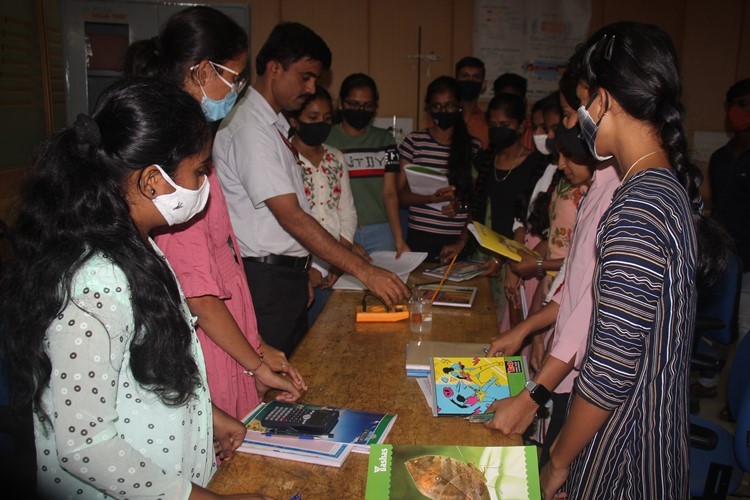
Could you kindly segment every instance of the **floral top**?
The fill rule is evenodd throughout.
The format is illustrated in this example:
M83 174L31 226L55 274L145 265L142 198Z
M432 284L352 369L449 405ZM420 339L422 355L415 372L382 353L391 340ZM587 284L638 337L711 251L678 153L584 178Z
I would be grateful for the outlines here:
M547 258L552 259L564 258L567 254L574 228L577 210L586 188L582 186L574 187L565 179L561 179L554 189L549 209L550 227Z
M303 156L299 155L303 163L302 170L305 194L310 204L312 216L337 240L341 237L352 243L357 226L357 217L345 161L343 154L336 148L323 144L324 152L320 164L316 166Z

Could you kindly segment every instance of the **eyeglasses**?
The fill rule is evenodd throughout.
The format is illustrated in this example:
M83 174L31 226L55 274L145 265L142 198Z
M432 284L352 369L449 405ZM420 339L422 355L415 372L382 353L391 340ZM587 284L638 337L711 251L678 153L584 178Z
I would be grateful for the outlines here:
M364 110L370 112L375 111L377 107L377 101L360 102L355 100L347 99L342 100L345 108L351 109Z
M247 78L241 75L236 71L220 64L208 61L216 72L220 79L228 86L235 89L238 94L244 89L247 84ZM233 82L231 83L226 80L221 74L219 70L226 71L234 76ZM198 68L201 64L197 64L190 67L189 70L192 71Z
M427 107L430 113L435 113L446 112L451 113L456 112L461 110L460 105L456 102L450 102L443 104L439 104L435 103L433 104L429 104Z

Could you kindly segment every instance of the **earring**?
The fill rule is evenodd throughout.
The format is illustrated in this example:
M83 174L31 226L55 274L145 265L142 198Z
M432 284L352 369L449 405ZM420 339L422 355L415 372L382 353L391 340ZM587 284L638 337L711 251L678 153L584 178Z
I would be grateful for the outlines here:
M151 195L154 195L156 192L154 188L152 188L151 191Z

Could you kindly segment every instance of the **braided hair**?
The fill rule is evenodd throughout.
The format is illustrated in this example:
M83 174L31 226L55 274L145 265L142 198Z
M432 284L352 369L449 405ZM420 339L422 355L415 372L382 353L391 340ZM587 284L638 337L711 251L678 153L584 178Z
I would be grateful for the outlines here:
M699 191L704 177L701 172L690 160L684 123L685 111L682 101L682 85L676 51L668 34L658 26L631 22L618 22L605 27L590 38L588 43L579 49L579 55L583 54L581 61L581 78L590 89L605 88L629 115L640 121L649 123L653 126L677 178L685 189L693 209L699 248L698 266L696 273L698 286L711 286L725 270L731 256L727 247L723 250L709 243L712 239L723 238L726 232L720 225L702 216L703 202Z

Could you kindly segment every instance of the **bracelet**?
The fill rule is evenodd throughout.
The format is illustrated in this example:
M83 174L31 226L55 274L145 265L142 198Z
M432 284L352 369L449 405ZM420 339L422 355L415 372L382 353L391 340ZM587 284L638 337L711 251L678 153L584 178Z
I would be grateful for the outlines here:
M542 267L544 260L542 257L538 257L537 260L537 264L536 277L540 280L544 278L545 274L545 273Z
M253 377L255 376L255 374L261 367L264 363L262 356L261 355L259 364L253 369L252 370L244 369L243 372L247 375Z

